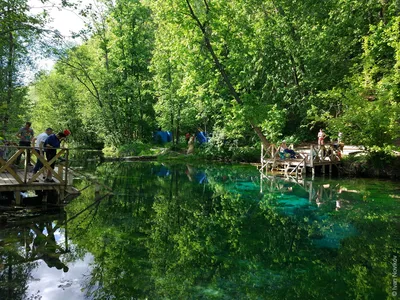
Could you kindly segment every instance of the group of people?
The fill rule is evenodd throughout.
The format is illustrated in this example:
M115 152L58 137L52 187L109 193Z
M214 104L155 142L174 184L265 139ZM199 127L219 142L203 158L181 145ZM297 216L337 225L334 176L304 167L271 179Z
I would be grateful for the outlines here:
M296 158L296 154L294 150L290 149L287 145L285 140L283 140L279 148L279 152L282 153L284 154L282 155L287 155L291 158Z
M24 127L20 128L16 135L19 140L18 146L30 147L32 146L34 147L33 151L37 151L41 157L45 157L47 161L51 161L56 155L57 149L61 147L61 143L65 138L72 133L67 129L56 134L53 133L53 129L49 127L42 133L35 137L34 131L31 127L31 122L26 122ZM43 164L39 158L37 161L33 169L33 174L37 173L43 166ZM45 182L54 182L52 175L52 170L48 170L47 174L43 177ZM25 158L30 165L30 158L31 154L29 150L28 150ZM21 160L21 154L16 159L15 165L19 165ZM54 169L55 165L55 161L53 161L50 168Z
M323 146L324 144L324 140L326 136L323 130L321 129L320 129L317 136L318 138L318 146ZM342 142L342 132L340 132L339 131L337 140L334 140L333 144L341 144Z
M283 140L279 148L279 152L281 153L285 156L292 158L296 158L297 156L294 150L290 149L287 145L285 140ZM333 149L337 150L341 150L342 145L342 132L338 132L338 139L332 142ZM323 129L320 129L317 135L318 141L318 147L323 147L324 145L324 139L326 138L326 134L324 133ZM340 151L338 151L339 157L340 155Z

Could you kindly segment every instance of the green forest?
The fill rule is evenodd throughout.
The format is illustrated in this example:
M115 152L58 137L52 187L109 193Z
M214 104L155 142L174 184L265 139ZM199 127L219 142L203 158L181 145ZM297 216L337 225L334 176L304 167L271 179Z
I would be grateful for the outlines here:
M77 147L121 147L138 143L147 144L153 141L153 132L159 128L173 132L173 145L183 142L185 133L193 133L199 128L213 136L208 147L217 153L234 149L255 149L259 153L260 144L279 143L283 138L293 144L316 140L318 130L323 127L329 139L335 139L340 131L346 144L361 145L376 151L390 151L398 148L400 111L400 0L334 0L330 1L258 0L102 0L77 11L86 22L86 27L75 35L83 42L73 44L65 42L59 32L45 29L50 19L47 13L33 14L26 0L1 0L0 7L0 107L2 134L10 139L26 121L31 121L37 134L49 126L58 129L67 128L72 132L71 143ZM51 71L34 70L38 57L51 57L57 61ZM32 82L26 83L24 79L27 69L37 71ZM65 9L74 10L78 5L70 1L61 1ZM42 0L44 7L48 0Z

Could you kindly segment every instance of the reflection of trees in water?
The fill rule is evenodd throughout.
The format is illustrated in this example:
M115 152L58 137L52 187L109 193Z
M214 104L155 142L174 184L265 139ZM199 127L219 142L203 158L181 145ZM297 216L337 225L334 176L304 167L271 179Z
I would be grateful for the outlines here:
M55 234L60 228L59 224L65 220L65 214L54 216L45 216L36 221L32 221L10 228L6 228L2 230L2 236L5 238L1 240L0 255L0 299L22 299L26 297L26 292L28 284L31 279L31 273L38 265L37 261L41 259L50 267L61 269L67 272L68 268L65 263L61 261L60 255L67 252L56 241Z
M37 263L33 262L25 263L20 262L20 256L11 254L4 248L0 247L0 254L1 258L0 269L0 299L24 299L27 289L29 280L31 279L31 274L32 270L36 268Z
M27 258L30 260L35 260L42 259L47 265L50 268L54 267L59 270L68 271L68 267L60 260L60 255L68 252L68 249L63 249L56 241L55 235L56 231L60 229L59 225L55 224L50 221L45 221L47 222L34 223L29 226L30 231L32 238L32 243L27 245Z
M64 272L68 272L69 268L67 263L84 257L86 252L76 246L71 252L68 246L68 223L80 216L80 223L83 219L86 223L85 231L90 226L96 216L98 208L102 200L107 196L99 192L93 185L87 192L86 196L90 203L86 206L80 207L78 211L67 219L67 215L63 209L59 215L53 216L44 215L32 220L21 220L15 227L8 227L0 232L0 299L19 299L26 298L25 294L31 275L32 270L38 266L37 260L42 260L50 268L55 268ZM62 236L64 234L64 240L57 240L56 236ZM39 295L31 295L32 299Z
M113 188L115 195L112 199L100 202L96 215L90 218L82 214L74 220L72 229L74 242L91 252L95 257L92 271L85 284L87 295L93 298L159 298L182 299L190 298L275 299L310 298L323 297L327 299L366 297L374 298L386 295L384 284L376 278L388 271L389 256L397 244L389 237L396 229L390 216L393 211L368 219L371 214L367 207L360 206L354 211L329 209L319 211L333 215L321 215L314 209L297 216L283 213L271 205L280 194L265 193L260 196L257 184L257 174L227 167L206 170L207 184L199 184L193 175L201 172L192 166L190 171L186 166L172 167L160 177L154 165L113 163L99 167L97 171ZM312 238L318 225L318 219L328 232L332 224L344 220L357 228L358 235L344 239L338 249L314 246ZM74 213L94 200L81 198L67 209ZM287 193L300 193L307 203L309 194L291 185L286 188ZM327 190L322 190L321 199L328 196Z

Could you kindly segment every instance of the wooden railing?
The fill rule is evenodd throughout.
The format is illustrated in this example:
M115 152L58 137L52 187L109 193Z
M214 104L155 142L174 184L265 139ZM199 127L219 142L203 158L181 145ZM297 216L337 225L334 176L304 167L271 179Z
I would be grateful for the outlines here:
M268 148L264 148L261 144L261 165L260 169L268 171L268 169L274 169L278 164L282 164L284 162L291 162L286 165L289 166L294 166L290 173L297 171L302 167L311 167L329 165L330 171L332 166L341 160L341 154L340 149L336 149L331 145L321 146L311 145L307 148L299 149L295 151L296 155L296 158L281 158L281 156L278 149L275 145L271 144Z
M340 157L339 150L335 150L332 146L324 146L320 147L312 145L310 147L309 153L306 154L302 153L302 157L305 157L306 161L310 163L311 167L313 167L314 163L323 162L336 162L340 161Z
M65 148L57 149L58 151L56 155L48 162L35 148L23 146L1 146L3 156L0 156L0 174L7 172L20 184L30 184L36 181L41 174L50 170L52 171L52 175L58 180L60 185L64 185L66 187L68 182L67 178L68 172L68 165L69 149ZM36 174L32 174L32 176L28 176L32 171L33 167L31 165L36 163L31 159L34 157L42 162L43 166ZM25 160L22 176L15 164L17 158L22 154L25 156ZM65 158L57 164L57 168L53 170L50 165L57 161L61 157ZM29 162L26 157L31 157Z

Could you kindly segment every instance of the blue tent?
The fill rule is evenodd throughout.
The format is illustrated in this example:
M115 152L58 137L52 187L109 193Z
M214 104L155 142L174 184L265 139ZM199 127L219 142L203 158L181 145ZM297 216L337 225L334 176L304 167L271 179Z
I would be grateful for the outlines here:
M172 140L172 133L168 131L156 131L154 134L154 140L157 142L165 143L173 141Z
M202 144L207 142L207 138L204 133L205 132L199 131L201 132L198 132L196 136L199 143Z

